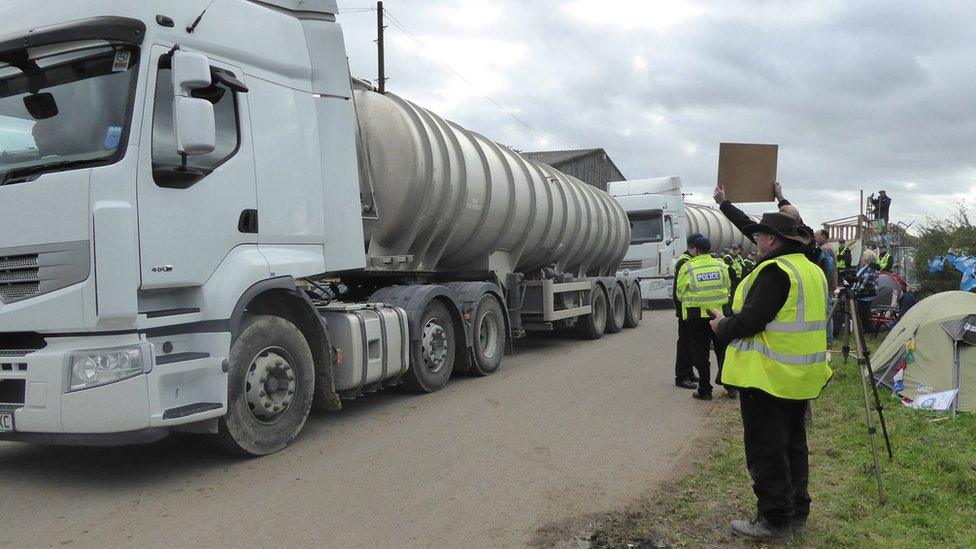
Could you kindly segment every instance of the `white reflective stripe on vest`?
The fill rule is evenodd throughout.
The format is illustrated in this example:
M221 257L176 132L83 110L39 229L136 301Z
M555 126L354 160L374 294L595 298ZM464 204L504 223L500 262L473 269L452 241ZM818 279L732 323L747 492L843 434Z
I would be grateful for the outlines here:
M736 339L730 343L730 346L741 352L756 351L774 361L792 365L809 365L821 363L827 361L827 356L826 352L816 353L804 355L797 355L781 353L772 350L760 341L755 339L750 340Z
M707 297L702 297L690 296L692 297L687 297L680 302L685 303L703 303L710 304L720 300L715 296Z
M765 328L766 331L783 332L802 332L818 330L826 330L828 323L825 319L825 321L793 322L782 322L774 321L767 324Z

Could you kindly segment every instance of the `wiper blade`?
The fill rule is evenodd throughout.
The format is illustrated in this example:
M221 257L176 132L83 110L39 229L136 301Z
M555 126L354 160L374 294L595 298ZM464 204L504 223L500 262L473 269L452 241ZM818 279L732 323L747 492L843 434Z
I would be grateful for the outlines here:
M55 170L73 165L82 161L74 160L72 161L57 161L10 170L0 178L0 186L23 182L29 180L31 176L40 174L47 171Z

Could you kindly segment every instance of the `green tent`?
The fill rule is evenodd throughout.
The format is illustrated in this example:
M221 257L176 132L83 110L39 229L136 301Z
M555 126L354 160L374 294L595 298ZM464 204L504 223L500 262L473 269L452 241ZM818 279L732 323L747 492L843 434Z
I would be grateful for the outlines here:
M902 317L872 356L872 365L879 383L913 400L921 393L934 393L959 388L958 410L976 411L976 348L966 330L973 331L972 315L976 314L976 292L949 291L933 295L919 302ZM900 375L901 366L905 367Z

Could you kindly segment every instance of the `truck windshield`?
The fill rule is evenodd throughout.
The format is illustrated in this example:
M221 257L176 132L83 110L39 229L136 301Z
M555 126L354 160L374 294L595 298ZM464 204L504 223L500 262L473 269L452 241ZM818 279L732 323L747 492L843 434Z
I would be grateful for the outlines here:
M629 212L628 215L630 221L631 233L631 245L655 242L659 242L663 240L663 227L662 212L658 211L656 212Z
M29 181L40 173L113 162L122 156L134 89L138 49L129 45L98 44L90 41L4 53L0 63L0 185Z

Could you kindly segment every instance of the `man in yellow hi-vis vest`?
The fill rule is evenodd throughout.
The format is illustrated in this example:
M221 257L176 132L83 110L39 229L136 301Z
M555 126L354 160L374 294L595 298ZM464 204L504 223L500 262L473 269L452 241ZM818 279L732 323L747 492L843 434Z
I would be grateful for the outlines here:
M763 260L739 286L732 302L733 315L726 318L716 309L710 325L720 340L728 342L722 382L740 388L746 462L757 500L758 515L750 520L736 520L731 523L733 533L759 540L777 540L787 538L804 526L810 507L808 484L809 467L804 414L808 401L817 398L833 374L827 362L827 282L822 270L803 255L813 236L791 216L778 212L763 215L762 220L742 229L754 237Z
M709 346L713 341L718 365L718 373L716 383L720 382L725 350L723 345L719 344L708 324L708 310L714 308L724 308L728 303L730 280L727 266L720 260L710 256L711 244L706 237L699 235L696 239L689 243L688 254L692 257L683 264L678 274L675 291L681 304L681 314L688 326L688 350L691 364L697 371L699 380L697 390L693 395L695 399L708 400L712 399L712 387L710 380Z

